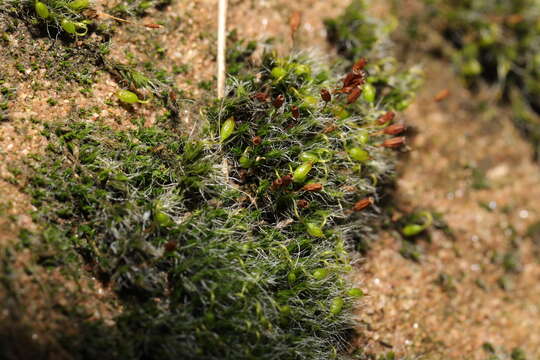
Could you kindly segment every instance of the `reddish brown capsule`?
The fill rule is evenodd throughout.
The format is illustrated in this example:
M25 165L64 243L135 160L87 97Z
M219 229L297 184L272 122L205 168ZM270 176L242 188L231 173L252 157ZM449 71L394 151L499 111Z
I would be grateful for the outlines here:
M300 118L300 111L298 107L297 106L293 106L291 109L291 111L293 118L298 119Z
M309 202L308 201L303 199L299 199L297 202L297 206L300 208L305 208L309 206Z
M258 92L252 97L254 98L261 102L266 102L268 99L268 94L263 92Z
M394 124L389 126L383 130L383 133L389 135L397 135L405 131L406 130L406 126L403 124Z
M323 189L323 185L318 183L309 183L311 184L307 184L302 187L300 190L313 192L320 191Z
M274 191L281 187L283 184L281 178L279 178L273 181L270 189Z
M394 119L395 115L395 113L391 111L388 112L381 116L377 119L377 123L380 125L382 125L392 121Z
M358 87L354 87L350 93L347 98L347 102L345 103L349 104L354 103L358 98L361 95L362 91L363 90Z
M326 102L330 102L331 100L331 96L330 92L326 89L322 88L320 92L321 98Z
M356 78L358 78L358 75L355 74L351 72L352 73L348 73L343 80L343 88L345 88L351 85Z
M290 175L286 175L281 178L283 185L283 186L287 186L292 183L293 179L292 175L288 174Z
M291 32L291 37L294 39L295 34L297 31L301 23L302 13L298 11L296 11L292 13L289 23Z
M395 148L399 147L404 144L405 144L406 138L402 136L403 137L397 137L385 140L380 146L386 147L389 148Z
M292 177L292 175L286 175L274 180L271 186L271 190L277 190L278 188L285 187L291 184L293 180Z
M285 99L284 95L280 94L275 98L273 102L273 106L277 109L279 109L283 104L285 100Z
M161 28L161 25L154 23L148 23L143 25L148 28L157 29Z
M335 90L334 93L335 94L339 94L343 93L348 94L354 89L354 86L348 86L350 87L346 87L339 89Z
M439 92L439 94L438 92L434 98L435 101L438 102L439 102L445 99L450 95L450 91L447 89L444 89Z
M171 252L175 250L177 246L177 242L172 240L168 242L164 245L165 252Z
M262 138L260 136L256 136L252 138L252 143L257 146L258 145L260 145L262 141Z
M337 126L335 124L331 124L329 125L324 129L323 129L322 133L325 134L329 133L337 129Z
M374 203L374 199L372 197L368 197L360 200L355 203L352 210L358 212L361 211L367 207Z
M355 74L360 74L364 68L367 64L367 59L363 58L361 58L353 65L352 70L352 72Z

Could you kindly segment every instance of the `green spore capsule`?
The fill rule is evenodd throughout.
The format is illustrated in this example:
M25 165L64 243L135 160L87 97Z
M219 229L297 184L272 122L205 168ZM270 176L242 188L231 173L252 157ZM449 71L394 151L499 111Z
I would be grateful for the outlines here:
M342 310L344 303L343 299L341 297L337 297L333 299L331 304L330 307L330 313L333 315L338 315Z
M425 228L423 225L414 224L410 224L405 226L404 226L402 230L402 234L407 237L409 237L417 235L422 232Z
M358 298L364 296L364 294L362 290L358 288L350 288L347 293L349 296Z
M308 74L311 72L311 68L307 65L303 64L296 64L294 68L295 74L300 76L301 75Z
M367 131L363 130L356 135L356 139L359 143L363 145L368 143L369 139L369 134Z
M354 160L360 162L364 162L370 159L370 156L368 152L361 148L357 147L354 147L348 150L348 152L350 157Z
M148 1L144 1L139 4L139 9L144 10L148 9L152 6L152 2Z
M318 225L314 223L306 223L306 228L309 235L316 237L324 237L324 234L322 228Z
M62 26L63 30L70 34L75 35L82 36L86 35L87 31L87 27L86 24L82 23L75 23L71 21L64 19L61 23L61 28ZM77 29L82 29L82 32L77 32Z
M46 19L49 17L50 13L48 8L44 3L37 1L35 3L35 10L38 16L44 19Z
M69 2L67 6L71 9L77 11L87 8L89 5L89 0L76 0Z
M165 227L172 225L173 222L172 221L170 217L165 213L161 211L157 210L154 214L154 219L156 223L160 226Z
M283 78L287 75L287 71L282 67L275 67L271 70L271 74L274 79L279 80Z
M280 312L284 315L289 315L291 312L291 307L289 305L285 305L280 307Z
M290 272L287 277L289 282L290 283L294 283L296 281L297 277L295 273L296 272Z
M299 155L299 160L303 162L307 162L314 163L318 162L319 160L318 156L315 153L311 152L304 152Z
M221 142L223 142L233 134L235 127L235 122L234 117L229 117L222 125L220 135Z
M298 183L303 182L306 180L308 174L312 168L312 163L310 162L306 162L301 165L297 167L293 174L293 181Z
M126 90L121 90L116 93L116 95L120 101L130 104L139 103L148 103L149 99L144 101L140 100L136 94L130 91Z
M472 60L468 60L465 64L464 63L461 69L463 74L466 76L472 77L481 74L482 70L482 66L479 61L475 59L470 59Z
M324 268L319 268L314 271L312 275L316 280L322 280L328 276L329 274L329 270Z
M403 111L408 108L409 104L410 106L410 101L406 100L403 100L396 104L395 109L398 111Z
M63 30L70 34L74 34L76 33L76 29L75 24L71 21L65 19L61 21L61 26Z
M376 90L374 86L368 83L366 84L365 84L363 88L362 97L365 101L369 103L373 103L375 101L376 95Z

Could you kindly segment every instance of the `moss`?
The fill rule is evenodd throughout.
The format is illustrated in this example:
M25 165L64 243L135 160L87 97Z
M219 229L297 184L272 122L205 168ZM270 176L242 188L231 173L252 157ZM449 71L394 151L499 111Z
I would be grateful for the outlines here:
M454 50L451 55L456 69L469 85L476 86L483 79L499 88L499 98L512 104L515 123L523 133L534 144L537 155L540 135L540 102L538 101L540 93L540 74L539 70L540 58L540 24L538 20L540 12L539 2L533 0L515 1L476 1L460 0L451 2L426 0L427 8L425 13L430 15L429 23L434 25L453 46Z
M21 233L21 242L33 253L37 270L57 269L76 281L86 272L113 291L122 310L109 326L87 318L72 302L60 310L76 323L83 340L72 344L69 336L58 336L63 348L81 358L210 359L330 359L343 357L354 328L353 309L361 291L351 291L347 275L352 268L355 245L369 241L378 218L381 188L392 180L396 149L404 139L386 131L398 112L409 104L419 83L418 70L403 70L396 60L379 50L368 53L367 76L358 66L341 74L309 52L282 57L267 52L258 66L246 61L253 46L248 44L248 51L234 52L228 57L237 64L237 77L229 78L227 96L201 111L202 130L196 138L184 136L162 124L143 128L144 118L134 130L116 131L98 123L84 121L95 109L83 109L69 121L44 125L44 134L49 143L44 156L28 161L31 173L26 190L37 210L33 216L41 231ZM175 90L164 71L153 67L109 62L100 46L95 54L126 88L153 93L167 104ZM4 286L13 288L13 265L6 256ZM351 90L342 85L343 78L351 75L358 81ZM370 88L370 96L358 96L361 90Z

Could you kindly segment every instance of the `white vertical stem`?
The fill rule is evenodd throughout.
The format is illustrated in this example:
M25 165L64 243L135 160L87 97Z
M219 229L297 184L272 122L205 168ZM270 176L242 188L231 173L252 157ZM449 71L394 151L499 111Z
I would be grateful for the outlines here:
M218 71L217 75L218 89L218 98L223 98L224 94L225 86L225 80L226 66L225 62L226 42L226 24L227 4L227 0L219 0L218 13Z

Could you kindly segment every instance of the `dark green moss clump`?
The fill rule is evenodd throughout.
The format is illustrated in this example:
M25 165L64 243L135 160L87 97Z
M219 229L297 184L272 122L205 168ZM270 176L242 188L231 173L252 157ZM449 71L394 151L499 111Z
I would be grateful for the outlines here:
M344 13L339 17L332 19L325 19L325 23L327 30L328 40L335 45L340 54L351 61L374 51L382 51L389 40L388 35L394 30L397 25L397 19L390 17L390 21L383 22L373 17L368 14L368 7L364 0L353 0Z
M511 102L515 113L515 123L535 146L537 150L540 145L540 99L540 8L540 4L534 0L512 1L472 1L466 0L444 1L431 1L426 1L431 19L430 23L435 24L437 28L454 47L453 60L458 71L470 85L475 85L482 79L498 86L501 99Z

